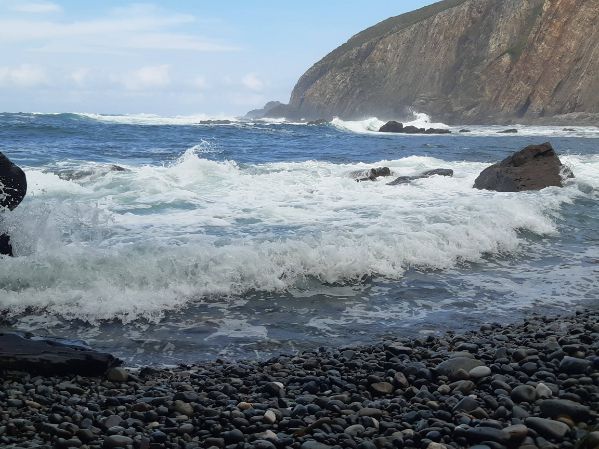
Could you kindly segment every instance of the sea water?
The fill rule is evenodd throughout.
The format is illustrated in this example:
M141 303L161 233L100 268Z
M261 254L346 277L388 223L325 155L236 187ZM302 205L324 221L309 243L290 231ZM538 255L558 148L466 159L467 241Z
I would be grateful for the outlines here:
M162 117L145 115L51 114L0 114L0 150L26 170L29 186L28 196L14 212L0 212L0 231L10 233L16 257L0 259L0 328L80 340L124 358L130 364L191 362L214 358L252 358L322 346L372 342L388 335L410 336L473 328L485 322L510 322L532 313L560 313L581 306L598 307L599 286L599 127L517 127L518 134L499 134L506 127L474 126L466 134L418 114L411 125L451 129L450 135L394 135L375 132L384 123L376 118L352 122L338 120L318 126L281 121L208 120L204 117ZM538 192L500 193L472 189L474 180L484 168L525 146L549 141L576 176L562 188L548 188ZM388 166L395 176L413 175L435 168L452 168L454 177L436 176L397 186L386 185L393 177L358 183L350 175L352 171Z

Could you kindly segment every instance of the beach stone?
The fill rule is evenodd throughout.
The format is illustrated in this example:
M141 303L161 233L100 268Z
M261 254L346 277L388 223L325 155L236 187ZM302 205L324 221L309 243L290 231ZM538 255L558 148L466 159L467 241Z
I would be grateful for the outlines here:
M540 399L544 399L551 398L553 394L552 390L546 385L543 383L539 383L535 388L536 393L536 397Z
M125 448L128 446L133 444L133 440L129 437L120 435L112 435L104 438L103 447L109 449L120 447Z
M261 439L257 439L259 440L255 440L252 444L253 449L276 449L276 446L271 442L267 440Z
M252 404L247 402L239 402L237 406L240 410L247 410L253 408Z
M267 410L264 415L264 422L266 422L268 424L273 424L277 421L277 417L274 411L270 410Z
M535 388L529 385L519 385L512 390L511 397L514 401L519 402L524 402L533 403L536 399L536 392Z
M329 449L332 447L328 445L314 440L308 440L304 442L303 442L301 446L301 449Z
M492 372L490 368L486 366L478 366L476 367L471 369L468 373L469 377L474 379L478 379L490 376Z
M223 433L222 435L224 439L225 443L230 444L239 443L245 440L244 433L237 429L233 429L235 430L228 431Z
M371 384L371 388L376 392L380 394L391 394L394 390L394 389L393 385L387 382L376 382Z
M363 425L359 424L355 424L348 427L343 432L354 437L360 435L365 432L365 428Z
M383 413L382 410L376 408L364 407L366 408L361 408L358 412L358 416L367 416L377 418L381 417Z
M560 361L559 370L565 373L572 374L584 374L590 368L592 364L590 360L582 359L574 357L566 356Z
M285 393L285 389L283 384L279 382L269 382L264 385L263 390L266 393L271 396L280 397L284 397Z
M125 382L128 380L129 376L128 372L123 368L119 367L115 367L108 370L107 375L108 380L109 380L113 382Z
M485 365L482 362L476 359L465 357L457 357L444 361L437 365L436 370L437 374L446 376L451 379L455 379L455 374L460 370L466 371L466 373L476 367Z
M506 427L502 430L509 435L509 439L512 444L515 442L519 442L525 439L529 432L529 429L525 425L521 424L517 424Z
M566 416L578 421L586 421L590 416L590 408L586 406L570 400L562 399L548 399L540 402L540 412L543 417L554 418L562 416Z
M110 415L102 423L103 427L107 429L121 425L122 419L120 416L116 415Z
M178 412L183 415L189 416L193 416L194 412L194 409L192 405L186 402L180 400L176 400L174 403L174 409Z
M491 427L476 427L468 429L464 432L464 436L468 441L476 443L479 442L491 441L496 442L502 444L507 444L509 441L510 435L503 430L498 429Z
M535 417L530 417L525 419L525 424L536 431L540 434L547 438L556 439L561 440L570 430L569 426L564 423L557 421L543 418Z
M477 400L469 396L467 396L463 398L454 406L453 411L459 411L470 412L474 410L479 407L479 404Z

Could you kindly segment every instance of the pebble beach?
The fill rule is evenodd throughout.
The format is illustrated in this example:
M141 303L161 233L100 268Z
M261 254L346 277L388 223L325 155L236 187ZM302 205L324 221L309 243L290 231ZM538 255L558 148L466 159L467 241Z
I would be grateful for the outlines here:
M538 449L564 448L591 449L599 447L599 311L581 310L570 316L552 317L530 316L526 321L508 326L488 323L475 332L456 333L406 340L387 340L368 345L277 356L267 361L216 361L170 368L112 368L103 378L83 377L33 377L23 372L4 372L0 394L0 447L7 448L157 449L161 448L294 449L472 448L481 449L507 448Z

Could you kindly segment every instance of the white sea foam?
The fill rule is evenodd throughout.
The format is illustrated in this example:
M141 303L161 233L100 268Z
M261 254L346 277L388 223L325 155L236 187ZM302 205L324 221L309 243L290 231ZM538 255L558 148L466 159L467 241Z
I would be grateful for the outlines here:
M127 167L126 172L111 172L70 181L38 169L28 169L31 195L2 224L12 235L18 257L0 263L0 308L18 314L30 307L67 317L92 321L100 319L159 319L166 310L180 309L192 301L210 301L214 296L242 294L251 291L287 291L312 278L324 283L348 282L373 274L398 280L409 266L445 270L466 261L478 262L487 255L518 253L522 243L521 229L540 235L555 235L562 205L581 197L596 196L599 188L599 159L595 156L564 156L578 177L565 188L551 188L538 192L514 194L472 190L473 180L486 164L471 162L448 162L433 158L415 156L372 164L336 164L316 161L240 166L234 162L217 162L204 159L196 147L189 150L172 166ZM454 178L432 177L401 186L385 186L386 180L358 184L348 176L349 171L388 165L396 175L412 175L431 168L446 167L455 170Z
M339 129L359 133L378 133L378 130L387 122L374 117L373 117L357 121L345 121L335 117L330 123ZM409 121L401 121L406 126L414 126L420 128L426 128L449 129L449 126L443 123L433 123L429 115L422 113L413 113L413 119Z
M79 116L98 121L108 123L139 125L197 125L209 121L215 122L222 121L239 122L238 117L222 115L212 116L205 114L187 115L167 116L163 116L152 114L127 114L115 115L91 113L78 113Z
M571 137L586 138L599 138L599 127L595 126L547 126L513 125L506 126L492 125L450 126L443 123L433 123L431 117L423 113L414 113L414 119L410 121L402 121L405 126L415 126L419 128L426 128L449 129L453 135L458 135L466 137L485 136L510 137L517 136ZM340 130L368 134L375 134L387 122L375 117L371 117L366 119L357 121L347 121L336 118L332 120L331 124ZM508 129L516 129L518 133L501 133ZM386 133L379 134L387 136L394 134ZM465 129L469 131L465 133L459 132Z

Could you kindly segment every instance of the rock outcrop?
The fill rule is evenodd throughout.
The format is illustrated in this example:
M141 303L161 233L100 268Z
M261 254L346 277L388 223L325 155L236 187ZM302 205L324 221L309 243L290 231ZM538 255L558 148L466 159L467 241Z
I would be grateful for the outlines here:
M552 186L562 187L564 177L574 177L570 170L563 166L550 143L545 143L541 145L531 145L512 155L502 161L487 168L482 172L475 181L474 187L478 189L491 190L502 192L513 192L533 190L540 190Z
M506 123L511 121L549 123L599 123L599 0L445 0L415 11L388 19L359 33L311 67L299 80L292 93L289 105L278 105L269 110L268 115L296 119L333 118L358 119L370 116L394 118L406 117L409 110L423 112L448 123Z
M7 209L12 210L20 204L26 195L27 189L27 183L26 176L22 169L9 160L1 151L0 153L0 212ZM10 240L10 236L4 233L0 233L0 255L13 256L13 249Z
M74 375L101 376L109 369L121 363L118 359L109 354L95 351L85 347L65 344L52 340L30 338L26 336L12 333L0 333L0 370L24 371L32 375Z
M401 123L396 121L389 121L384 125L379 128L379 132L393 133L412 134L451 134L451 131L447 129L431 128L421 128L411 125L405 126Z

